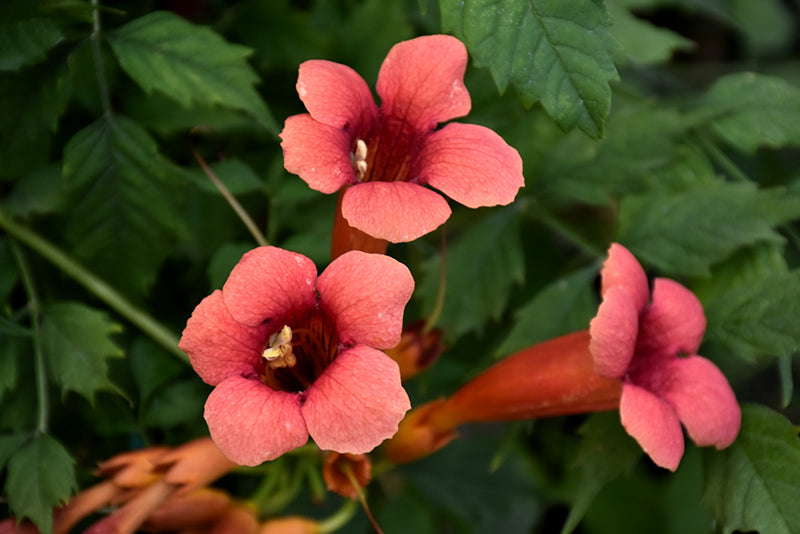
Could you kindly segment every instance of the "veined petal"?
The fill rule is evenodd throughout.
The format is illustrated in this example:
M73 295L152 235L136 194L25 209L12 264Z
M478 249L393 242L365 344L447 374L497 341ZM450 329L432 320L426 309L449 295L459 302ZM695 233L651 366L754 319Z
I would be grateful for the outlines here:
M621 422L628 433L633 437L656 464L673 471L677 468L684 451L684 440L678 417L672 407L652 393L641 387L630 383L623 384L620 406Z
M695 354L700 346L706 326L706 319L701 303L691 291L677 282L667 279L659 278L654 281L652 304L640 318L640 331L637 351L646 354L672 357L680 353Z
M298 94L314 120L338 129L346 129L354 135L365 135L377 118L378 111L369 88L361 76L348 66L326 60L311 60L300 64L297 85Z
M609 378L620 378L626 374L634 354L639 328L638 312L629 293L620 287L612 287L605 294L597 314L590 322L590 330L591 338L589 349L593 358L595 371L598 375Z
M437 193L417 184L402 182L365 182L351 187L346 191L342 203L342 214L350 225L374 237L395 243L412 241L436 229L449 218L451 211L445 199Z
M274 247L268 246L254 249L246 253L232 271L222 290L225 304L235 320L247 325L256 326L267 320L279 321L289 313L303 311L313 306L316 302L315 285L317 276L316 267L310 259L302 255ZM281 328L282 324L273 324L272 331Z
M601 273L602 286L601 293L604 298L607 291L613 287L622 287L629 293L638 313L644 312L650 300L650 292L646 275L640 264L629 250L620 244L612 243L608 251L608 257L604 263Z
M381 100L381 110L385 116L401 117L419 131L431 131L437 123L466 115L471 107L470 95L463 83L468 57L465 47L458 39L445 35L431 35L416 38L396 44L389 52L382 65L378 77L376 88Z
M223 296L221 290L216 290L199 304L188 321L181 338L178 347L187 354L194 369L205 382L211 385L216 385L230 376L239 375L247 376L254 374L257 365L260 361L264 343L268 335L268 327L261 325L252 327L239 323L233 319L223 301Z
M710 361L700 356L683 357L660 361L658 366L649 372L645 386L672 406L686 429L691 439L699 446L715 445L719 449L729 446L737 437L741 424L741 410L731 387L722 372Z
M319 290L321 306L335 321L340 342L345 344L360 343L380 349L394 347L400 341L404 308L410 298L414 288L414 279L406 266L390 257L380 254L369 254L359 251L350 251L335 259L320 276L317 285Z
M313 189L326 194L334 193L347 183L356 181L350 153L354 141L347 132L316 121L307 113L286 118L284 129L280 134L284 160L284 166L288 172L298 175L302 179Z
M321 449L354 454L367 453L397 432L399 422L410 408L408 396L402 386L398 365L385 354L366 345L357 345L339 354L333 362L306 392L306 400L301 409L311 436Z
M301 413L300 398L298 394L273 390L258 380L234 376L220 383L209 396L205 405L205 417L213 441L230 460L241 465L254 466L275 458L306 443L308 438L308 432Z
M454 200L471 208L486 206L506 205L513 201L524 182L521 158L516 150L508 145L500 136L490 129L482 126L452 123L426 136L418 161L417 175L421 181L441 191Z

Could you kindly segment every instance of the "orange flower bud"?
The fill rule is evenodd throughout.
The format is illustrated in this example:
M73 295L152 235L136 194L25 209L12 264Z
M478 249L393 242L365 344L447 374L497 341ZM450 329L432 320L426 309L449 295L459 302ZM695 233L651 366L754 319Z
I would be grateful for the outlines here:
M440 356L444 349L441 341L442 331L438 329L424 331L425 321L417 321L404 328L401 339L398 345L392 349L384 351L399 364L402 381L414 376L428 367Z
M328 489L345 497L354 499L358 497L360 489L365 487L371 481L371 464L368 457L363 454L349 454L330 451L326 454L323 464L322 471L325 482Z
M320 532L320 528L319 524L311 520L297 516L288 517L270 520L262 524L258 534L316 534Z

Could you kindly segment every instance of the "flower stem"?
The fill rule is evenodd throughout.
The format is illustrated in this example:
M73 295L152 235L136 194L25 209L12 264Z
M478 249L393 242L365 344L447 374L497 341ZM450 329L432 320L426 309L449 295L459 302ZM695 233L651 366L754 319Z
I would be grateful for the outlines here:
M145 312L134 305L111 286L86 269L53 245L28 228L11 219L0 209L0 226L13 236L56 266L132 323L182 361L188 364L188 358L177 346L178 338L171 332Z
M326 519L318 523L319 528L318 532L321 534L328 534L334 532L339 529L351 520L357 508L356 501L350 499L346 499L343 506L335 513Z
M35 366L37 401L38 407L37 428L40 433L47 433L48 427L48 414L49 410L47 384L47 370L41 343L40 328L40 304L27 263L23 254L16 242L12 240L11 247L20 271L23 284L28 297L32 331L32 338L35 361Z
M360 485L356 476L350 464L345 464L342 468L342 470L345 474L350 482L356 490L358 495L358 498L367 517L373 527L378 534L383 534L383 532L372 514L368 505L364 491Z
M111 107L108 86L106 82L100 45L100 40L101 26L99 0L91 0L93 30L90 37L92 50L102 107L105 114L110 116L111 112Z
M247 228L256 242L260 246L269 246L268 241L247 212L207 163L194 146L190 146L193 155L207 176ZM193 129L191 133L196 133L201 127Z

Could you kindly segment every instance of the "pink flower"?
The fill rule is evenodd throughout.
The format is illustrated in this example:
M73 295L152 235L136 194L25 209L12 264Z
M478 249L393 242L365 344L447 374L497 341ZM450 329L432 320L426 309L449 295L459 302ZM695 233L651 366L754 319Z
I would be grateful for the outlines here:
M455 38L444 35L432 35L401 42L390 50L378 74L377 92L381 99L381 107L376 106L367 83L352 69L344 65L322 60L307 61L300 65L297 90L309 113L289 117L281 134L286 170L300 176L313 189L329 194L346 188L341 204L341 213L348 224L376 238L396 242L411 241L435 229L447 220L451 212L446 199L424 186L429 185L470 208L509 204L524 184L521 157L493 131L482 126L453 123L436 130L437 123L466 115L471 107L470 97L463 82L468 56L464 45Z
M304 256L273 247L261 247L246 253L231 273L222 290L215 291L196 307L178 346L187 353L195 370L204 381L215 387L205 404L205 417L213 440L226 456L240 465L257 465L305 444L310 435L321 449L355 454L368 452L397 431L398 423L411 405L403 389L397 364L379 349L391 348L399 342L404 308L413 290L414 280L406 267L390 257L353 251L338 258L318 277L314 263Z
M668 279L656 278L651 298L645 273L633 255L622 245L612 244L602 271L602 301L597 316L590 322L591 348L596 373L607 378L621 378L623 382L620 410L622 424L657 465L675 471L684 452L682 422L691 439L699 446L715 445L719 449L727 447L735 440L741 426L741 411L730 385L719 369L707 359L696 355L706 327L706 320L701 304L694 294L681 284Z

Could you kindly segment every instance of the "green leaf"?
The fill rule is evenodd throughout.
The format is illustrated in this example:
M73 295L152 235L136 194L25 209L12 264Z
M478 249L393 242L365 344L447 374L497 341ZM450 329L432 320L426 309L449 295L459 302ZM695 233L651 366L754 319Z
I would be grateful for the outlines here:
M800 500L800 440L795 426L783 416L763 406L747 405L742 408L742 428L736 441L728 448L722 451L705 450L705 498L725 533L735 531L756 531L762 534L794 534L800 532L800 509L797 505Z
M19 180L4 203L6 207L8 214L20 218L27 218L34 214L43 214L55 212L62 208L66 201L66 188L61 175L61 167L58 163L36 169L26 176Z
M6 465L7 461L14 455L29 438L29 435L22 433L17 433L13 434L0 434L0 471L2 471Z
M51 146L53 134L72 94L72 77L63 58L55 57L43 63L22 70L16 73L0 76L0 178L9 178L17 179L45 165L51 158Z
M575 529L596 496L605 485L622 475L629 473L642 454L641 448L623 429L617 411L592 415L580 429L583 439L573 468L579 470L578 487L572 501L572 507L566 522L561 530L562 534L568 534Z
M180 425L191 424L202 419L203 407L210 389L198 379L176 381L153 396L145 414L144 421L147 426L165 429Z
M788 271L782 256L772 260L768 250L762 248L754 251L748 251L747 257L739 254L714 271L712 279L717 289L711 299L706 300L707 330L707 340L719 343L743 358L753 361L761 357L775 357L790 358L800 344L800 273Z
M35 3L6 0L4 8L0 13L0 71L11 71L16 70L23 66L33 64L43 60L47 52L64 39L64 35L55 19L42 12Z
M797 147L800 142L800 89L782 79L765 75L750 73L737 73L720 78L711 88L701 103L715 114L712 125L716 132L728 143L746 153L754 153L759 146L777 148L789 145Z
M596 313L597 305L593 281L597 274L597 268L592 266L558 279L544 288L514 313L514 325L496 352L497 356L509 354L539 342L571 332L587 328L590 320Z
M672 193L656 190L646 194L626 197L620 203L618 241L630 248L639 259L657 267L668 275L683 275L706 276L710 274L710 266L724 259L740 247L764 241L779 241L783 239L772 228L800 215L800 199L780 188L759 190L751 184L719 182L713 185Z
M186 366L178 362L173 355L168 353L161 347L148 338L139 337L133 343L129 353L128 361L139 392L139 402L143 404L149 401L153 394L166 384L174 380L179 374L185 370Z
M461 235L457 243L448 247L446 257L447 271L446 294L442 315L438 325L445 331L448 337L454 339L466 332L484 326L488 320L498 320L505 309L513 286L524 280L524 260L519 236L518 213L514 208L503 208L497 210L474 224ZM438 289L440 263L438 255L425 266L426 276L422 293L427 312L433 309Z
M17 386L18 380L18 359L23 347L31 348L29 341L21 337L2 332L0 336L0 400L2 400L7 392L12 390Z
M478 67L488 66L500 91L504 91L509 83L515 87L526 105L539 101L563 130L579 128L595 139L603 136L603 122L610 111L611 93L608 81L618 77L609 53L608 18L601 3L590 0L575 0L568 2L558 0L440 0L443 31L454 33L464 41Z
M63 173L76 199L71 208L66 231L72 253L79 259L92 266L93 271L113 282L124 291L137 294L144 292L153 281L159 265L171 248L170 239L183 234L183 225L171 187L184 173L159 154L156 144L138 124L122 116L105 116L76 134L65 146Z
M53 438L45 434L36 434L33 439L15 454L8 462L8 473L5 488L12 513L17 519L30 518L44 534L50 534L52 530L52 509L66 500L76 488L73 460L61 444Z
M606 205L612 200L626 193L641 192L663 181L662 174L684 156L677 140L684 135L689 124L673 109L644 104L620 107L608 120L606 138L597 142L572 131L551 149L534 178L535 182L528 185L540 191L540 195L557 200L573 200L596 205Z
M636 4L636 0L606 0L605 4L612 22L610 30L611 36L620 44L621 50L614 55L619 57L617 64L622 59L645 65L653 64L668 61L674 52L691 49L694 45L692 41L672 31L654 25L642 19L636 17L630 12L629 8Z
M212 257L208 265L207 274L210 284L210 289L221 289L231 272L233 268L239 261L245 253L255 247L252 243L233 243L229 242L222 245Z
M158 11L143 16L108 34L107 38L122 68L148 93L160 91L187 108L196 103L202 105L218 105L245 111L256 119L265 128L274 134L278 131L277 124L262 99L253 87L259 81L257 75L245 60L252 53L248 47L229 43L218 34L209 28L197 26L170 12Z
M119 391L108 379L107 359L123 356L122 351L111 341L110 336L123 330L120 325L112 322L106 314L79 303L65 302L47 306L44 311L41 331L44 351L54 380L61 386L62 392L75 391L93 403L95 393L100 390Z
M241 195L264 189L265 184L263 179L259 177L251 167L240 160L233 158L221 161L210 165L212 170L233 195ZM191 178L198 188L206 192L217 195L221 194L209 177L200 169L190 173Z

